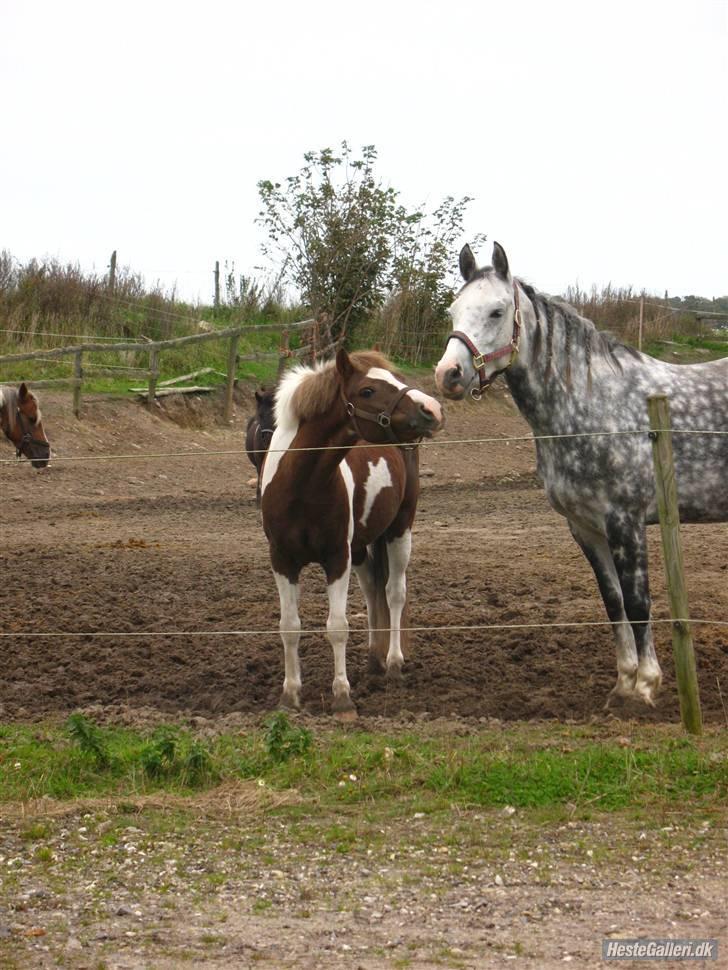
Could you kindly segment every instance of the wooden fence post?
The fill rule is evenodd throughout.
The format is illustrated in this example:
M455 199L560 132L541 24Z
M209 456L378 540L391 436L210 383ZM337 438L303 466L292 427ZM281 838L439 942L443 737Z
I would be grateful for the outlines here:
M235 335L230 338L229 343L227 367L227 377L224 410L224 418L226 422L232 421L233 399L233 394L236 372L237 353L239 340L239 336Z
M655 470L657 500L672 624L673 651L682 722L687 732L698 735L702 733L702 719L694 651L691 632L680 535L677 487L673 457L669 402L666 395L654 395L647 398L650 422L653 458Z
M215 261L214 280L214 307L215 309L219 308L220 302L220 278L219 261Z
M160 352L157 347L153 347L150 351L149 364L149 375L148 390L147 405L150 411L153 407L155 399L157 381L159 376L159 356Z
M82 373L82 351L77 350L74 355L74 365L73 404L73 413L76 418L80 418L81 398Z
M113 293L115 289L116 266L117 262L117 251L115 250L111 253L108 286L110 292Z
M640 298L639 313L639 321L638 344L638 350L642 352L643 332L645 298L644 291L643 291Z
M279 358L277 370L277 381L279 381L285 369L286 361L290 355L290 337L288 329L284 329L281 335L281 339L279 349Z

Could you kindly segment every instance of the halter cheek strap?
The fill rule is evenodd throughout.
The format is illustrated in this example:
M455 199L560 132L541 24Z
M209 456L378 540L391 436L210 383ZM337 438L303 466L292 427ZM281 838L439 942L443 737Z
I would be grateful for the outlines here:
M511 365L518 355L521 326L521 317L518 287L514 280L513 288L514 304L514 315L512 337L510 343L488 354L481 354L469 336L463 332L455 330L448 334L448 340L455 338L462 342L468 349L472 355L472 363L479 379L479 387L471 389L471 396L477 400L481 398L483 391L489 387L496 375ZM485 365L507 355L511 356L509 362L502 368L495 371L490 378L486 376Z
M400 401L412 388L405 386L395 397L389 408L376 414L370 411L355 407L351 401L344 401L347 414L350 418L355 429L360 438L366 440L366 436L360 430L357 418L375 422L385 430L387 437L391 443L400 444L399 440L391 427L391 417Z
M20 410L16 411L16 421L20 428L22 433L20 441L16 446L16 458L23 458L23 446L29 444L43 445L48 447L48 457L50 457L50 443L39 441L33 438L32 434L26 427L24 416ZM47 457L42 455L37 457L43 461Z

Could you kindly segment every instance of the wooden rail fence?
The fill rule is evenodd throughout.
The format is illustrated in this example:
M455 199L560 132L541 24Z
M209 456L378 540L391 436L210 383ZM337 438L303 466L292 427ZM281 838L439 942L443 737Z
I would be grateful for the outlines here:
M324 347L320 347L319 321L310 319L280 327L281 339L278 352L256 352L243 355L237 354L241 334L271 329L266 325L248 325L157 341L134 341L114 343L89 342L71 346L0 356L0 365L29 361L50 361L73 357L73 377L32 381L33 386L66 385L73 387L73 410L76 417L80 416L84 372L83 355L96 352L115 353L140 352L149 354L149 368L103 365L89 365L95 372L117 374L120 370L147 379L147 406L152 407L159 381L161 355L171 348L212 341L228 341L224 413L226 421L232 418L233 391L238 363L245 361L279 360L279 373L288 359L321 358L338 349L339 341L331 341ZM302 330L309 340L301 347L292 351L289 346L290 334L294 330Z

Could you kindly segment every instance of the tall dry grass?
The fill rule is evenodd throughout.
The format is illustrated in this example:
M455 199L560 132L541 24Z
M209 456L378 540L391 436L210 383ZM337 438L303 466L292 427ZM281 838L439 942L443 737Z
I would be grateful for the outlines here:
M106 276L85 272L76 264L64 263L52 258L19 263L6 251L2 251L0 258L0 346L14 348L30 346L36 349L61 345L64 341L77 342L79 337L164 339L193 332L200 315L195 308L176 299L174 291L165 292L159 285L148 289L141 276L126 268L118 270L113 293Z
M640 301L643 294L630 287L615 287L609 284L599 290L595 285L588 292L576 285L567 287L564 299L578 310L581 315L593 321L597 329L610 331L625 343L637 346L640 338ZM644 310L642 330L642 345L670 339L676 334L695 336L703 335L708 329L690 313L682 312L668 300L651 294L644 294Z

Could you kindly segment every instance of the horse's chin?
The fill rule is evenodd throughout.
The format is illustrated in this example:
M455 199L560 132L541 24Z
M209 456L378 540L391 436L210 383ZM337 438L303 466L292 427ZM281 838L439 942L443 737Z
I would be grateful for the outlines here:
M440 388L441 392L446 399L459 401L463 400L466 394L466 389L462 384L458 384L450 388Z

